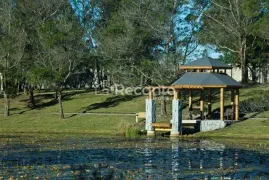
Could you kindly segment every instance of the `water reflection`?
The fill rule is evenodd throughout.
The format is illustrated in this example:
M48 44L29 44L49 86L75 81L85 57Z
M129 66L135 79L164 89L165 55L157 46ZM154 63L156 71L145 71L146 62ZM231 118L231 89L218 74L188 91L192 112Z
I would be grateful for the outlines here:
M154 152L154 148L152 147L153 139L151 138L146 138L145 143L145 147L142 152L143 152L144 156L144 162L145 174L149 176L150 178L150 175L154 174L153 171L154 173L153 167L154 161L153 163Z
M84 139L70 139L66 141L56 140L57 141L37 142L31 145L19 140L12 143L0 143L0 179L16 178L20 178L32 179L37 177L49 179L54 178L61 178L112 179L166 179L189 178L210 179L214 178L219 179L240 179L269 178L269 172L268 167L269 161L268 152L259 152L227 147L222 144L204 140L190 141L184 141L176 139L161 139L149 138L132 140L115 138L105 139L86 138Z

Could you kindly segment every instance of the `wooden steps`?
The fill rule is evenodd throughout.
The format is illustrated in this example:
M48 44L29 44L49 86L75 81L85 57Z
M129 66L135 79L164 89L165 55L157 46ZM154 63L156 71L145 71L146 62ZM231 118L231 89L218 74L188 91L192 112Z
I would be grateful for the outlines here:
M157 128L165 129L173 127L172 126L172 124L170 123L151 123L151 126Z
M171 123L151 123L151 126L154 127L155 127L155 131L162 131L167 132L171 131L172 125Z
M155 128L155 131L170 132L171 132L172 129L166 128L162 129L164 128Z
M172 124L170 123L151 123L151 126L155 128L155 131L160 131L167 132L171 131L172 127ZM185 126L192 126L196 124L198 120L182 120L182 125Z

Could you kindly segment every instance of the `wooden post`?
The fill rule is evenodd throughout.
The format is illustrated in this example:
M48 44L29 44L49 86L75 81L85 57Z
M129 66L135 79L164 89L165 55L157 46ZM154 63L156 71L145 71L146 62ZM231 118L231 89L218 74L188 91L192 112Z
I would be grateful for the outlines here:
M189 111L192 111L192 92L193 91L189 90Z
M176 100L180 99L180 91L176 89L174 89L174 100Z
M154 94L154 90L151 90L150 88L149 93L149 99L153 99Z
M200 112L201 120L205 119L204 118L204 94L202 89L200 92Z
M209 89L208 94L208 117L210 120L212 112L212 108L211 99L212 91L213 90Z
M221 88L220 91L220 120L224 120L224 88Z
M224 71L225 75L227 72L225 68Z
M235 104L235 120L239 120L239 106L238 108L239 102L239 89L236 89Z
M231 89L231 99L232 113L232 118L234 121L235 117L235 103L234 105L235 98L234 93L234 89Z

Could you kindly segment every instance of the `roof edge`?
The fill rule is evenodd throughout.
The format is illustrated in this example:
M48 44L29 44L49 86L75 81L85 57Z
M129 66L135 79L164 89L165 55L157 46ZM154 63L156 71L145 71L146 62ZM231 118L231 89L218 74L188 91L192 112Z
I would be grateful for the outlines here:
M183 66L178 67L183 70L196 69L232 69L234 68L230 66L230 67L215 66L214 67L212 66L195 66L181 65Z

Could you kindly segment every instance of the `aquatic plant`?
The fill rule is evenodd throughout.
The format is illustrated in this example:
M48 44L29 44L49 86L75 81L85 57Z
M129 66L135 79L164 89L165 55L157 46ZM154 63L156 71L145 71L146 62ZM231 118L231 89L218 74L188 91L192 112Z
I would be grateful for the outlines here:
M138 137L143 134L141 132L142 127L140 127L140 124L134 124L130 122L122 121L121 121L119 125L118 131L119 133L120 134L128 138L133 138Z

